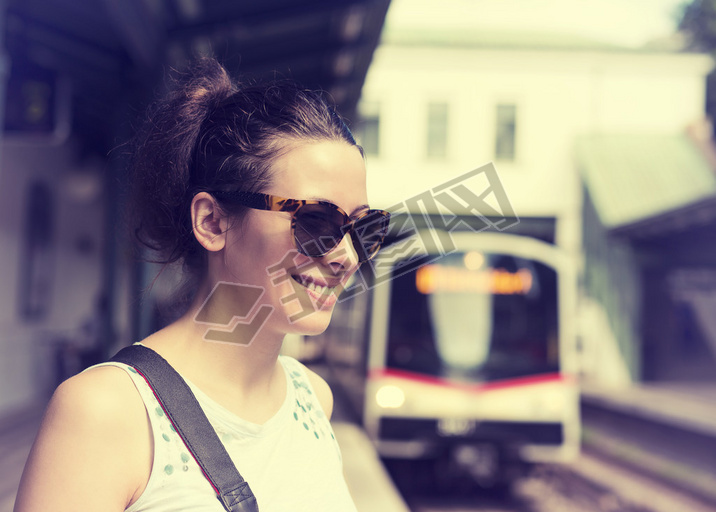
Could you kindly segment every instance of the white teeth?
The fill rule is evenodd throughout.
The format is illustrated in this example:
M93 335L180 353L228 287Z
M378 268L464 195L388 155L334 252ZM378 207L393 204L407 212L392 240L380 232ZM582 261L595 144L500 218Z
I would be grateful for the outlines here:
M298 282L306 288L319 294L325 293L327 289L331 288L331 287L320 285L316 283L306 276L296 276Z
M310 290L320 293L322 293L325 291L327 287L318 285L314 282L310 282L306 287Z

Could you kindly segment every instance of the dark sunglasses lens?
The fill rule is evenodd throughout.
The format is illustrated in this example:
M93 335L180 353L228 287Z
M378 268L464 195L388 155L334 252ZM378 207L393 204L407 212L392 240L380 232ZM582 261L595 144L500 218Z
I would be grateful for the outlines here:
M298 209L294 215L294 236L298 249L307 256L316 257L326 254L339 244L343 236L341 229L344 221L343 215L337 210L321 204L307 204Z
M355 247L358 252L359 261L365 261L373 257L379 250L383 242L388 230L390 216L385 212L378 210L371 210L354 222L352 234L352 239Z

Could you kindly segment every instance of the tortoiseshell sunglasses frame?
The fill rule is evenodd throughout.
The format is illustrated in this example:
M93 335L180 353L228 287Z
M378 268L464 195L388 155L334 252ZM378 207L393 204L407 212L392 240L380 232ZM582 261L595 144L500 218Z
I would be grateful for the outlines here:
M386 211L377 209L368 209L353 220L341 207L327 201L291 199L273 195L256 192L240 191L214 191L210 193L220 200L224 200L254 209L269 211L279 211L291 213L291 228L296 248L303 254L310 257L320 257L332 251L341 241L344 236L350 232L353 243L360 242L360 247L355 247L361 262L372 259L379 250L383 243L390 218L390 213ZM296 214L300 208L307 205L321 205L333 209L342 215L343 223L339 230L344 234L332 247L328 247L321 242L314 245L317 247L324 247L324 251L320 251L315 254L309 254L296 236L296 229L297 225ZM363 244L355 230L356 222L370 215L377 215L385 227L378 243L373 244L370 248L366 248Z

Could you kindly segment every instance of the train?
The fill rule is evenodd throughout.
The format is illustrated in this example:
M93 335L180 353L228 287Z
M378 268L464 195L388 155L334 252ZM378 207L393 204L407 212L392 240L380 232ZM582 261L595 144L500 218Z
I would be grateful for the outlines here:
M391 459L444 461L441 466L463 471L485 486L509 485L534 464L570 462L578 456L580 445L579 391L576 376L576 363L573 267L558 246L533 237L504 232L431 232L430 237L450 239L451 251L426 248L402 257L388 249L369 264L383 272L361 288L337 304L331 324L319 339L336 390L350 403L381 457Z

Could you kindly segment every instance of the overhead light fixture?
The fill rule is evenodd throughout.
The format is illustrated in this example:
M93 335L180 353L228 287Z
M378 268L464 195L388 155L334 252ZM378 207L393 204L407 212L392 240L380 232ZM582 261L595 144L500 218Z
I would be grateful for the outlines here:
M175 0L179 11L183 18L188 21L192 21L197 19L201 15L202 9L200 2L200 0Z
M354 62L355 60L353 52L346 51L342 51L337 54L334 60L333 65L333 70L334 74L338 77L343 77L347 76L351 74L354 68Z
M332 99L335 103L339 105L344 102L345 102L347 97L348 93L345 86L335 86L329 89L329 93Z
M365 10L363 6L357 5L353 5L347 12L343 21L341 32L341 35L344 42L354 42L359 38L362 31L365 19Z

